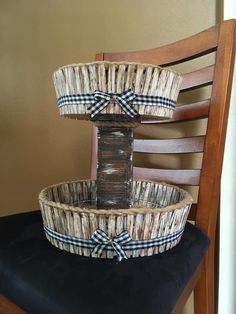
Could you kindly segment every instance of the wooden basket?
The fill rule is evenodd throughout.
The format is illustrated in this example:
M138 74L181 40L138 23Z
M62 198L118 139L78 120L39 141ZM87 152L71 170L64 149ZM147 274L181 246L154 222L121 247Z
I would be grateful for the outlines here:
M134 94L133 98L129 99L128 106L130 106L140 115L144 118L171 118L174 110L182 79L180 74L167 68L162 68L156 65L142 64L123 62L97 62L81 64L74 64L62 67L55 72L53 76L60 114L62 116L79 119L90 119L91 108L98 103L101 99L96 97L96 91L104 93L108 96L106 106L98 113L105 114L126 114L119 102L118 96L124 96L125 92L129 91Z
M192 199L190 195L185 191L175 186L155 182L143 181L133 181L132 194L132 207L128 209L116 209L104 210L95 208L96 200L96 181L87 180L89 181L75 181L57 184L46 188L40 192L39 199L45 232L48 240L55 246L61 249L84 256L88 256L106 258L113 258L119 256L113 245L117 236L125 232L129 235L131 239L125 243L120 242L121 249L127 258L157 254L173 247L180 241L191 205ZM95 251L96 245L93 239L95 231L99 229L106 235L108 240L99 252Z

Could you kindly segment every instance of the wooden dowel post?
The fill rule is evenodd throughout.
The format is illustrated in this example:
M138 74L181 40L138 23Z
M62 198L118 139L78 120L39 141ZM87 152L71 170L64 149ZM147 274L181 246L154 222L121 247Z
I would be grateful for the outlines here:
M133 175L133 129L137 124L136 122L122 121L124 122L111 121L111 117L108 121L102 121L100 116L100 120L96 122L98 143L97 166L97 209L110 209L129 208L131 204L131 198ZM115 117L116 121L119 118Z

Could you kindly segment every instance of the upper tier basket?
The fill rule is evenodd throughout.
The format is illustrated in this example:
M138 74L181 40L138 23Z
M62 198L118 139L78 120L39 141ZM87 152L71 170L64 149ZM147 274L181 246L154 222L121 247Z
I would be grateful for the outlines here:
M79 119L88 119L93 118L99 114L125 114L133 118L140 115L142 119L153 118L171 118L175 107L182 79L180 74L169 69L160 67L156 65L121 62L105 62L97 62L81 64L76 64L65 66L59 69L54 73L53 77L57 96L60 115L67 117Z

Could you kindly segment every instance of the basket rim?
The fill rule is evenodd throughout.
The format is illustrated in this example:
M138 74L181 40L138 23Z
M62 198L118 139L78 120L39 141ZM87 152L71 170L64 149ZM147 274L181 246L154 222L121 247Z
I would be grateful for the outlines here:
M139 214L156 213L165 212L169 212L180 209L184 207L191 206L193 199L191 195L186 191L182 189L177 186L162 182L153 181L147 180L141 180L137 179L132 181L140 182L144 182L151 183L168 186L174 188L183 194L183 198L180 202L165 207L159 208L134 207L123 209L96 209L90 208L92 209L78 207L58 202L47 200L47 191L55 187L61 186L65 184L88 182L92 182L96 183L96 180L87 179L85 180L75 180L62 182L51 185L45 188L40 192L38 197L39 201L45 205L55 207L62 210L66 211L70 211L80 213L92 214L108 216L112 215L119 216Z
M176 108L165 108L165 110L169 112L169 115L153 114L154 115L148 114L140 114L142 122L143 121L149 121L154 120L163 121L171 119L174 112L175 112ZM59 112L60 116L67 118L82 120L87 120L91 121L90 118L90 114L88 113L82 113L84 114L78 113L69 113L65 112L65 109L67 109L71 107L71 105L68 104L67 106L67 104L59 108ZM157 105L155 106L156 110L160 110L164 109L160 106L162 105ZM126 122L121 121L123 122L116 122L121 124L126 123ZM77 104L72 106L77 106L82 106L79 104ZM111 115L110 113L106 113L106 115ZM124 116L128 114L124 113L123 113ZM137 122L137 125L139 125L139 122ZM85 107L86 107L86 105L82 105ZM116 115L116 113L112 113L115 115ZM98 121L95 122L98 123Z
M158 68L159 70L163 70L174 73L175 74L178 76L182 77L184 75L180 72L172 69L173 68L167 67L162 67L158 65L146 63L137 62L121 61L109 61L103 60L105 61L96 61L81 63L73 63L63 66L59 67L58 69L54 71L53 75L55 75L58 71L63 70L67 68L80 67L85 66L96 65L100 65L104 64L109 65L141 65L145 67L149 67Z

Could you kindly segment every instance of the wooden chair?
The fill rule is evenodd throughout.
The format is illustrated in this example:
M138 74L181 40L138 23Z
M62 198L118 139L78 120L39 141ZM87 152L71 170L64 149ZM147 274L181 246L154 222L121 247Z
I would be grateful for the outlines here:
M121 53L106 53L97 55L97 60L122 61L120 60L157 64L164 66L174 66L212 53L216 53L215 64L185 74L181 91L183 93L208 86L212 86L210 98L187 104L178 107L171 121L146 121L145 126L157 124L163 126L169 123L171 127L175 124L193 120L208 119L206 134L194 137L186 137L175 139L135 140L134 145L135 151L141 153L175 154L202 153L202 162L201 169L142 169L138 167L134 168L134 173L136 177L167 182L178 185L195 186L199 187L196 203L191 208L190 217L201 230L210 238L211 244L206 256L200 262L181 294L171 313L179 313L194 288L195 314L215 314L215 301L214 297L215 283L214 277L215 237L220 194L220 183L225 139L234 61L236 24L235 20L229 20L191 37L160 48L137 52ZM9 233L9 243L14 242L14 249L18 249L18 236L20 239L21 227L31 224L32 229L28 228L23 236L24 260L27 264L27 250L26 243L30 243L32 248L37 245L54 259L56 264L61 257L65 264L59 266L62 270L80 260L72 254L61 252L54 248L44 239L42 234L35 233L36 225L41 225L40 216L38 212L35 214L22 214L11 217L0 218L1 228L6 225L5 230L1 231L0 242L0 292L6 295L0 295L0 313L22 314L26 313L17 306L25 308L22 299L32 298L31 303L41 301L39 294L41 287L38 291L33 278L34 289L28 290L29 294L25 295L28 286L27 279L22 278L22 270L11 258L14 254L9 248L4 237L12 224L15 230ZM92 159L92 178L96 178L96 133L94 132ZM41 255L39 249L30 254L31 266L35 258L35 254ZM1 279L11 277L11 285L17 277L17 287L13 289L8 280ZM9 258L13 265L4 265ZM12 269L17 273L5 274ZM20 292L17 297L12 290ZM14 301L18 306L12 303L5 296ZM7 258L2 256L7 249ZM67 290L63 290L62 296L66 294ZM34 266L28 270L33 272ZM10 267L6 272L4 267ZM25 267L23 273L27 276ZM19 278L17 271L21 271ZM51 302L50 298L44 302ZM58 307L55 303L55 312ZM60 314L60 309L56 312ZM71 313L69 309L66 313Z
M161 121L144 121L144 125L170 124L208 118L207 127L205 135L170 139L135 139L134 144L134 151L140 153L171 154L203 153L201 167L197 169L159 169L134 167L134 176L137 178L161 181L183 186L198 186L199 190L196 202L192 206L189 217L209 238L211 242L207 255L197 269L184 290L173 312L177 314L185 303L191 292L194 288L194 304L195 314L210 314L215 313L215 248L216 228L220 194L220 184L230 98L235 52L236 20L228 20L216 26L188 38L163 47L148 50L122 53L101 53L96 56L97 60L142 62L164 66L172 66L202 57L215 52L215 64L184 74L181 90L181 94L207 86L211 86L211 93L210 98L188 103L178 107L171 120ZM94 139L91 177L96 178L96 130L94 130Z

